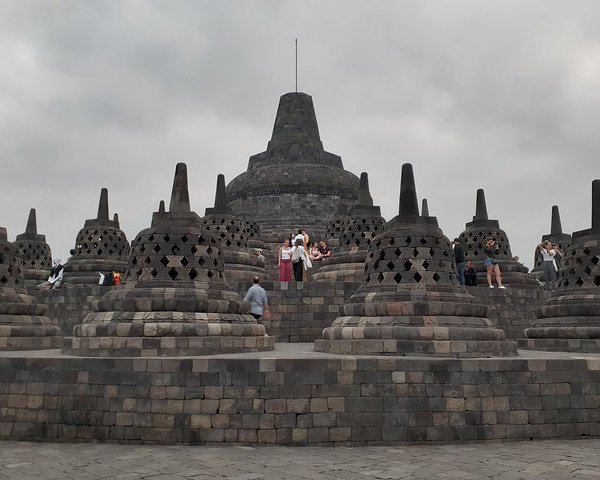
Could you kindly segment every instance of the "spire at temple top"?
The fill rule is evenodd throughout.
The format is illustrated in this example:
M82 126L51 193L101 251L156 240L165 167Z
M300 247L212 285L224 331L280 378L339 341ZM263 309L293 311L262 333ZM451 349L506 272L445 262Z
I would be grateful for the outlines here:
M190 212L190 205L187 174L187 167L185 163L178 163L176 167L169 209L170 212Z

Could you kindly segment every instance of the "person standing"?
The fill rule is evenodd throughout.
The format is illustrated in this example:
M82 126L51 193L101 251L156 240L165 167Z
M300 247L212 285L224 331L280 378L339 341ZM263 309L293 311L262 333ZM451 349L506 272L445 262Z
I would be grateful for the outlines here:
M299 238L296 238L295 243L291 250L292 268L293 268L294 276L295 281L303 281L304 270L304 266L306 261L307 256L306 251L303 246L303 239Z
M291 248L289 245L289 240L285 240L282 246L279 250L278 258L279 274L279 280L284 282L288 282L292 280Z
M244 298L244 301L251 303L251 314L257 321L264 315L262 314L268 313L269 309L268 301L266 292L262 286L260 286L260 278L256 275L253 279L253 285L248 290Z
M499 247L495 240L491 237L488 237L484 245L483 249L486 256L484 260L484 265L486 268L487 280L489 288L494 288L492 281L492 273L494 273L498 287L498 288L503 289L507 288L502 285L502 280L500 268L498 264L498 251Z
M453 248L454 254L457 270L457 274L460 285L465 285L465 251L463 247L459 238L455 238L453 242Z
M465 286L477 286L477 275L472 261L470 259L466 262L464 274Z
M543 261L543 265L542 269L545 283L545 290L553 290L555 286L556 272L556 268L555 259L556 251L551 248L551 244L548 240L540 243L537 247L542 257Z

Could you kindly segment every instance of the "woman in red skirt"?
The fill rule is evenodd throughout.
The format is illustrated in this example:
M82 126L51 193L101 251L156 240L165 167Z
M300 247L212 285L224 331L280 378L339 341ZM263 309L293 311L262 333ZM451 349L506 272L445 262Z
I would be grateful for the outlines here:
M279 250L278 258L279 272L279 280L282 281L288 282L292 281L291 249L289 245L289 241L285 240L282 246Z

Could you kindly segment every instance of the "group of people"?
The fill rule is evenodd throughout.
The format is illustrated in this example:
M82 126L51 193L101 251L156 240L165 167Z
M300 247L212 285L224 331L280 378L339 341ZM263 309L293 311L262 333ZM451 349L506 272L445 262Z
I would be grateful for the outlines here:
M305 230L299 229L296 234L291 234L289 239L284 240L278 254L279 278L280 281L288 282L293 280L298 281L305 281L307 278L307 270L312 267L312 262L322 260L330 257L333 253L325 240L309 243L309 235Z
M542 258L543 264L542 269L545 287L546 290L555 290L557 287L560 269L560 265L563 254L560 244L554 243L547 240L542 242L536 247Z
M500 267L498 262L499 248L498 244L493 237L487 237L484 242L483 251L485 255L483 264L486 269L486 277L489 288L495 288L493 282L493 277L496 281L497 287L501 289L507 288L502 283L502 277ZM453 242L453 247L458 279L460 284L464 286L477 286L477 276L472 260L465 261L465 249L460 239L456 237Z

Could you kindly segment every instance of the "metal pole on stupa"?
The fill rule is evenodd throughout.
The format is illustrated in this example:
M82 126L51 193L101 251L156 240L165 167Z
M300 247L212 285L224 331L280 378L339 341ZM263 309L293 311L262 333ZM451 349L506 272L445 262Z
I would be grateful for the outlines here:
M83 228L78 232L71 257L65 264L64 283L70 285L96 285L98 281L98 272L116 272L123 273L127 266L127 258L129 251L129 244L125 234L120 228L117 215L112 221L109 216L108 190L102 187L96 218L86 220Z
M113 289L93 303L93 312L86 315L82 324L75 326L72 338L67 339L64 349L67 354L97 356L126 356L197 355L268 350L273 350L273 338L266 336L265 328L250 313L250 305L242 301L241 297L228 286L224 275L223 254L218 240L204 229L200 218L190 207L186 164L178 163L175 171L169 211L153 212L151 226L137 234L132 242L127 272L127 283L123 288Z
M418 355L452 357L510 356L516 354L516 342L507 341L504 332L496 328L486 316L488 307L479 303L458 281L451 244L439 228L435 217L419 215L412 164L403 164L402 169L399 214L387 224L385 231L372 239L364 266L365 278L362 284L340 310L341 314L315 343L315 351L346 354L397 355Z
M19 254L23 258L25 286L29 291L33 291L37 285L45 281L48 277L52 268L52 261L51 250L46 241L45 235L37 233L37 217L35 208L31 208L29 214L25 232L17 236L14 243L18 250Z
M25 287L24 268L23 261L16 246L8 241L6 228L0 227L0 351L13 350L26 350L59 348L62 344L62 337L59 327L49 318L45 314L48 306L37 302L35 298L27 293ZM33 235L33 222L29 226L29 233ZM30 215L30 220L35 217Z
M360 179L359 198L356 205L352 208L344 220L342 225L338 248L332 257L322 260L322 265L318 272L311 277L316 281L349 281L362 282L364 278L364 263L371 242L376 236L384 231L385 221L381 215L379 206L374 206L369 187L368 174L362 171Z
M557 290L544 305L537 310L538 318L533 326L525 330L527 339L519 343L525 348L553 351L600 352L600 180L596 179L592 183L592 203L591 228L572 233L572 240L561 261L560 280Z

